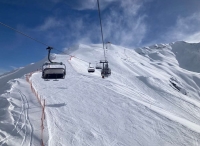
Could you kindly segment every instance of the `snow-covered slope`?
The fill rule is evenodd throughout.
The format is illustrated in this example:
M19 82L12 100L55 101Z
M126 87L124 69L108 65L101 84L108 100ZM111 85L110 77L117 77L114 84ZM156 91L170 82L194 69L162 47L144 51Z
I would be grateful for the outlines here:
M53 146L62 145L73 145L78 146L83 145L124 146L153 146L157 145L176 146L187 146L192 145L196 146L200 145L200 91L199 56L200 44L190 44L183 42L177 42L170 44L161 44L133 50L118 46L111 45L106 52L106 54L112 73L109 78L102 79L100 75L100 70L96 70L93 74L86 73L89 61L94 67L99 59L103 59L103 51L101 45L85 45L81 44L71 48L68 52L73 56L71 59L66 55L55 55L55 61L66 63L67 73L65 79L56 81L54 80L44 81L41 77L41 72L37 72L32 75L31 79L34 86L40 95L45 99L47 104L46 111L46 119L49 138L45 145ZM12 90L8 90L2 94L4 90L1 91L1 98L0 110L3 114L0 119L0 124L4 123L0 128L0 145L14 145L13 141L16 141L17 145L36 145L39 143L36 128L40 121L32 120L33 117L38 118L34 113L33 109L35 97L29 92L30 88L25 82L23 77L20 79L16 79L9 82ZM22 76L26 73L32 71L33 66L24 67L22 72L18 76L14 76L17 72L0 77L4 84L10 79ZM44 60L35 64L34 70L39 69ZM11 128L3 128L9 124ZM19 132L13 133L16 128ZM17 112L21 110L26 112ZM23 102L26 98L27 102ZM20 125L18 121L22 121Z
M41 108L37 100L32 93L28 84L25 79L26 74L35 71L40 70L42 65L46 60L46 58L36 63L32 63L29 65L4 74L0 76L0 145L5 146L10 145L8 146L27 145L33 143L33 145L40 145L40 131L36 131L40 126L40 117L37 115L41 115Z

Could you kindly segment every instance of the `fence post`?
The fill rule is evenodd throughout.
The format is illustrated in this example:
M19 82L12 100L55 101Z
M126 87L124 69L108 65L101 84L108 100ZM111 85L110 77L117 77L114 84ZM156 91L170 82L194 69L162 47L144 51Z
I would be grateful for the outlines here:
M43 109L44 115L44 121L45 119L45 111L44 113L45 109L45 98L44 101Z

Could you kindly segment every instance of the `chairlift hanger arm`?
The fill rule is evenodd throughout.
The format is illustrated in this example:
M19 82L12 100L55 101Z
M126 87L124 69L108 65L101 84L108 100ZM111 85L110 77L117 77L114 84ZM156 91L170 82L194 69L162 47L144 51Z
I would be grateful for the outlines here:
M53 48L49 46L46 48L48 51L48 59L50 63L55 63L51 61L50 56L51 49L53 49Z

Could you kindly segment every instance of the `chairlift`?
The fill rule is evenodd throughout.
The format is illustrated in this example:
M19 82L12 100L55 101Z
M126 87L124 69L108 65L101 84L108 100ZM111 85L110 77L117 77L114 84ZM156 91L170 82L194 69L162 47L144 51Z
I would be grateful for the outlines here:
M48 57L49 63L47 62L43 64L42 69L42 78L45 79L64 79L66 74L66 68L65 64L64 64L61 62L52 62L50 58L50 53L51 49L54 49L51 47L49 47L47 48L48 52Z
M108 41L106 44L106 51L110 49L111 47L111 42Z
M102 69L102 67L100 63L96 63L96 69Z
M91 62L90 64L89 62L88 73L92 73L95 72L95 68L90 66Z
M100 63L104 64L103 65L103 69L102 67L101 74L102 78L107 77L111 75L111 70L108 65L108 61L106 60L100 60Z

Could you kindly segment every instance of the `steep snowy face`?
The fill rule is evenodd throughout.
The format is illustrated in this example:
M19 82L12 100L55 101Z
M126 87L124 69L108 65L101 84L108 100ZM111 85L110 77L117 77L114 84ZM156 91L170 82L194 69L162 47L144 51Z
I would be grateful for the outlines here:
M151 62L155 62L158 61L156 62L160 61L158 62L168 63L170 65L178 65L178 61L176 59L175 55L172 51L172 47L168 44L157 44L152 46L141 48L136 49L136 52L140 53L139 54L144 56L145 57L149 58Z
M196 72L200 73L200 43L192 43L180 42L176 42L172 44L171 43L172 51L175 55L176 58L178 62L180 67L190 71Z
M192 44L184 42L174 42L176 43L166 44L158 44L148 47L140 48L136 49L136 52L142 56L143 56L148 59L148 63L152 66L156 67L157 73L159 72L159 73L163 75L165 74L165 78L164 76L163 79L167 79L170 84L176 88L183 90L183 93L188 92L188 94L190 94L192 98L199 98L200 93L199 91L200 87L199 84L200 78L199 80L200 64L200 44ZM159 76L151 74L151 76L156 78L160 78ZM186 89L188 90L186 92L185 89Z
M148 58L152 61L162 61L169 64L177 65L182 68L189 71L196 72L200 72L200 43L195 43L197 44L192 43L188 43L181 41L173 43L169 44L158 44L148 47L140 48L136 49L137 52L142 55Z

